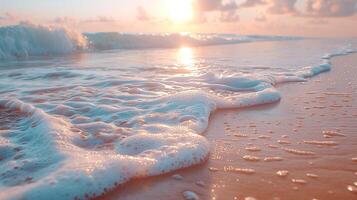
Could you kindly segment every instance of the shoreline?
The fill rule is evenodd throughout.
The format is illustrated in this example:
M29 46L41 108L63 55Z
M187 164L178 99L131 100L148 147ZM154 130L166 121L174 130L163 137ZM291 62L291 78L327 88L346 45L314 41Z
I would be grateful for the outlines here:
M305 82L281 84L278 88L282 95L281 101L277 103L240 109L218 110L211 115L208 129L202 134L211 142L211 151L208 161L196 166L156 177L134 180L97 199L183 199L182 193L187 190L195 192L202 199L243 199L248 196L258 199L350 199L356 198L355 183L356 177L357 137L354 133L357 129L356 119L357 107L357 80L353 80L357 73L357 53L331 59L332 67L331 72L323 73ZM183 179L175 178L171 177L175 174L179 174Z

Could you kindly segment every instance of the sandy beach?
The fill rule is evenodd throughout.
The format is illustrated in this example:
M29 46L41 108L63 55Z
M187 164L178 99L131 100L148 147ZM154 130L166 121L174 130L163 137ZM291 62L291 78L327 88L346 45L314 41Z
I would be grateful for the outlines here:
M202 199L321 199L325 200L334 199L351 200L357 198L357 132L357 68L357 54L352 54L347 56L333 58L331 71L313 78L306 82L286 84L277 87L282 93L283 98L279 103L251 108L235 110L219 110L210 117L209 129L203 134L211 142L211 151L209 159L203 164L188 169L180 170L163 176L131 181L99 199L183 199L183 191L193 191Z

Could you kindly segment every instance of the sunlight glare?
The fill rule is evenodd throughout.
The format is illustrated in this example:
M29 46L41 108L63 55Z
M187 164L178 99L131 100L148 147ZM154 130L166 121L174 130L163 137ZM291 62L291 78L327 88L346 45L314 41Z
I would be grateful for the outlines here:
M192 19L193 17L193 15L192 0L170 0L169 2L168 0L169 10L169 14L172 21L176 23L183 23L188 21Z
M192 67L194 65L193 50L192 48L188 47L181 47L178 52L178 56L177 58L179 63L185 67Z

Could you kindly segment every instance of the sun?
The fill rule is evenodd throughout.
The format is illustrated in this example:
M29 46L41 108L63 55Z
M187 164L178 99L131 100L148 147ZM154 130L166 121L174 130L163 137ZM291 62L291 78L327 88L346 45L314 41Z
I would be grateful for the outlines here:
M192 0L170 0L169 2L168 0L168 4L169 10L168 8L170 18L173 22L178 23L182 23L190 21L193 17L193 13Z

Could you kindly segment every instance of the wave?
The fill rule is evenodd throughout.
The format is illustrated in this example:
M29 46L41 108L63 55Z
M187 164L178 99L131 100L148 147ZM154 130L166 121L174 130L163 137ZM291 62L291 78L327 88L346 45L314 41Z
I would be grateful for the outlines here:
M68 54L85 49L87 46L87 39L82 34L70 29L57 27L37 25L32 24L28 23L22 23L15 26L0 27L0 60L4 60L20 58L25 58L31 56L48 56Z
M0 171L2 183L0 197L2 199L49 199L86 199L103 194L132 179L158 175L198 164L204 161L209 153L209 143L206 138L200 135L207 127L210 114L216 109L231 108L237 108L275 102L280 100L280 94L272 88L253 93L237 95L233 98L224 98L201 91L191 91L179 93L160 98L154 101L142 103L151 106L150 114L134 117L138 119L143 118L146 123L141 130L135 133L135 128L129 135L125 135L123 131L117 131L118 127L102 122L81 123L76 125L64 118L57 115L51 115L38 108L17 99L5 100L0 100L0 113L16 113L12 117L12 122L8 123L0 138L0 158ZM154 112L179 113L178 117L166 124L161 120L161 116L153 116ZM102 143L116 148L94 148ZM107 130L111 135L105 134L103 130ZM195 112L187 112L188 107ZM96 106L97 112L102 108ZM157 124L158 119L163 123ZM62 110L66 108L62 105Z
M338 49L331 53L325 54L326 55L322 56L322 59L329 60L332 58L340 56L349 55L347 54L355 53L357 52L357 48L353 48L352 44L349 44L347 45L342 48Z
M122 49L136 49L159 48L170 48L179 47L183 45L194 46L220 45L227 44L234 44L246 42L267 41L302 39L298 37L274 36L245 36L229 34L224 34L220 35L216 34L128 34L112 32L94 33L80 33L75 30L63 27L48 26L25 23L20 24L13 26L0 27L0 60L8 60L20 58L26 58L32 56L51 56L69 54L76 52L105 50Z
M226 34L220 34L222 35L214 34L131 34L117 33L113 32L111 33L90 33L84 34L88 39L90 45L92 49L101 50L124 49L136 49L159 48L173 48L187 45L188 46L205 46L214 45L235 44L248 42L267 41L286 40L299 39L296 37L264 36L245 36Z

